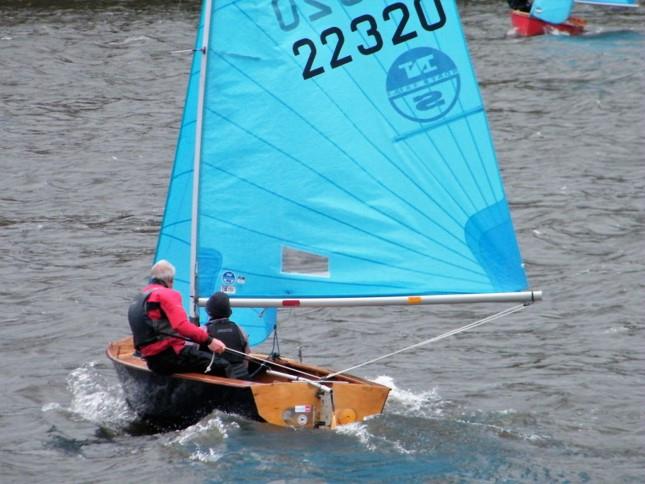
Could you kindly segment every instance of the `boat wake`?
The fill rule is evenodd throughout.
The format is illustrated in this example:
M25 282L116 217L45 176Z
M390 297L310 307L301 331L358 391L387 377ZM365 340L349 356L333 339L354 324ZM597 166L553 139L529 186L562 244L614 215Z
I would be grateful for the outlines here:
M197 423L180 431L177 435L168 442L167 446L177 449L181 449L181 453L187 453L186 457L192 460L207 463L216 463L227 454L225 443L226 439L240 429L240 425L236 419L243 417L231 416L220 412L216 412Z
M81 417L85 420L116 431L125 429L136 420L136 416L128 406L121 387L117 382L111 383L100 373L100 365L96 362L90 362L72 371L67 378L67 386L71 396L71 400L67 408L57 403L51 403L43 406L43 411L49 411L59 409Z
M332 433L299 429L283 429L251 421L241 416L215 411L196 424L179 431L168 433L163 438L165 444L191 460L211 464L217 463L241 442L247 449L266 441L283 440L285 432L289 432L295 446L298 441L306 441L307 445L352 448L357 445L370 455L426 456L424 458L451 454L456 447L471 446L481 449L503 447L510 441L523 442L530 446L549 446L551 439L531 431L533 427L531 415L523 415L511 410L502 410L495 412L466 411L454 402L444 399L436 388L418 392L397 386L393 378L379 375L373 380L392 389L383 414L372 417L362 422L338 427ZM157 432L143 430L133 412L129 409L120 385L105 378L98 363L90 362L72 371L67 378L67 385L72 397L68 409L57 403L45 404L43 411L62 410L82 418L114 433L138 435Z
M156 434L155 441L184 459L209 466L216 466L221 475L233 480L244 477L239 469L240 458L246 463L251 475L259 478L268 466L278 466L290 477L302 476L298 466L305 465L312 475L340 475L349 459L357 468L358 475L372 475L374 465L387 461L394 466L383 469L384 476L394 478L404 472L411 476L429 473L438 476L456 474L487 479L498 477L500 470L522 472L525 456L534 452L536 447L552 447L558 443L534 431L539 425L534 416L512 410L484 411L466 409L459 403L443 398L437 388L415 391L401 387L390 376L378 376L373 380L392 389L383 414L369 418L362 422L338 427L332 431L284 428L261 423L216 410L196 424L181 430ZM54 403L44 406L43 411L60 410L98 425L110 435L143 435L146 431L137 428L136 416L129 409L119 384L104 377L101 365L89 362L68 374L67 385L72 397L68 408ZM268 448L281 450L270 459L266 452ZM329 468L330 459L336 464Z
M392 388L384 413L360 423L339 427L335 430L337 434L352 436L368 451L382 452L388 450L402 455L413 454L425 454L448 449L455 445L502 446L508 441L524 442L530 446L548 446L553 443L551 438L533 431L537 425L533 416L507 409L495 411L481 411L464 408L455 402L442 398L436 388L418 392L398 387L392 378L385 376L378 376L374 381Z
M417 393L407 389L399 388L391 377L385 376L379 376L373 380L378 383L389 387L391 390L386 407L385 412L418 417L437 417L442 415L447 402L442 399L435 388Z

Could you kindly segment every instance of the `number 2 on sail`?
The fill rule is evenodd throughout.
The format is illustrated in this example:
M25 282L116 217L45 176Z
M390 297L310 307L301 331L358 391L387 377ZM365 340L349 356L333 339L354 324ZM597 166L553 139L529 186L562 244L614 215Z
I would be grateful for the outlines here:
M381 13L382 20L378 20L372 15L366 14L358 16L352 19L349 26L351 40L359 39L361 43L354 43L354 47L359 54L366 56L379 52L385 44L383 33L378 29L386 22L393 22L396 26L390 40L394 46L410 41L418 36L418 32L409 25L411 15L416 14L420 27L429 32L439 29L445 24L446 17L440 0L433 0L438 20L434 22L429 22L421 0L414 0L414 9L412 14L408 5L400 1L385 6ZM307 37L296 40L292 48L294 56L307 56L302 75L304 81L325 73L325 68L318 60L319 46L328 46L333 50L329 64L331 70L340 67L353 61L354 57L350 54L351 48L347 44L344 31L339 27L334 26L323 30L320 34L319 39L314 40ZM275 10L279 25L284 30L291 30L299 24L299 18L295 4L292 3L292 20L287 24L279 10ZM326 16L332 10L320 10L317 14L311 15L308 20L314 21L322 16Z

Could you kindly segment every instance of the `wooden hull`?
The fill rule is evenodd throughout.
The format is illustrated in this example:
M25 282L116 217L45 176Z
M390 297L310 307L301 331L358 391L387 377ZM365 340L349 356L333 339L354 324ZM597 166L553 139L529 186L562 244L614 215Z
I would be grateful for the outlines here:
M573 17L561 24L550 24L534 17L530 16L528 12L512 11L510 15L512 24L519 36L531 36L542 35L556 32L560 32L572 35L581 35L584 31L585 22L583 20Z
M332 428L339 425L362 421L367 417L382 413L390 388L350 375L341 375L328 381L316 382L317 378L330 374L331 370L302 364L290 359L281 358L274 361L281 366L278 373L268 372L260 374L252 382L194 373L185 373L168 376L157 375L148 370L144 360L134 355L132 340L128 337L112 343L107 347L107 356L112 360L125 393L127 402L142 421L161 430L184 428L195 423L216 409L245 416L251 419L276 425L303 428ZM308 373L307 380L292 380L301 374L297 371ZM265 355L253 355L271 362Z

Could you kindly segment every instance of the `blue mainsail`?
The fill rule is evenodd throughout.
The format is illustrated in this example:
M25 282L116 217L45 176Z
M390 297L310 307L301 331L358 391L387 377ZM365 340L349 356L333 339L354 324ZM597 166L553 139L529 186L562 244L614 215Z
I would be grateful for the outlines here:
M198 49L195 56L165 214L156 257L169 259L179 267L177 286L188 299L192 186L198 80L202 74L204 90L197 209L197 296L206 297L220 289L237 298L325 298L513 292L528 288L482 101L454 0L223 0L212 3L205 72L200 73ZM264 312L259 332L270 333L276 311ZM201 29L195 46L201 49Z
M573 8L574 0L536 0L532 3L530 12L531 16L535 17L546 22L554 24L559 24L565 22L569 17Z

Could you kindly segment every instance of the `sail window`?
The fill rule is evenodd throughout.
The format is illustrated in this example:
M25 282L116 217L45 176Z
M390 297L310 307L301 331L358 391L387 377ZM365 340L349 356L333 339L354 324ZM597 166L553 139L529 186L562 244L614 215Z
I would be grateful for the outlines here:
M282 272L287 273L303 275L308 275L322 277L329 277L329 264L328 257L323 256L289 247L283 247L282 254Z

